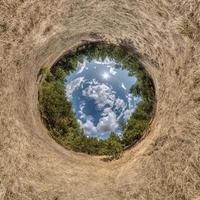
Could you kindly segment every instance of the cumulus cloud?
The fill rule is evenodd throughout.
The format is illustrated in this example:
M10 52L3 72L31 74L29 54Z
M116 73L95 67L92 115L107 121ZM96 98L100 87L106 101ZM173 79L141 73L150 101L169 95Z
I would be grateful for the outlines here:
M121 86L125 91L127 89L124 84L123 82L121 85Z
M85 120L86 119L86 115L83 110L84 110L85 106L86 103L84 102L82 102L79 107L80 109L78 113L79 113L80 117L81 120Z
M89 119L88 118L84 124L83 122L79 120L79 121L81 128L83 128L85 132L92 133L96 133L97 131L96 127L95 127L93 122Z
M129 94L125 97L129 100L128 101L129 108L135 108L141 100L141 97L139 96L134 96L131 94Z
M80 103L79 109L80 109L78 113L80 114L80 120L78 120L79 123L82 129L89 134L91 134L91 135L97 132L97 130L93 123L94 118L90 115L89 116L84 113L84 109L86 105L86 103L85 102L81 102L81 105Z
M109 105L111 108L113 105L116 97L115 96L114 91L112 91L112 88L108 86L103 83L101 84L99 83L95 85L90 85L84 90L83 91L83 95L88 97L94 100L98 108L100 109L107 105Z
M108 57L107 57L103 60L99 60L95 59L94 62L96 64L106 65L115 64L115 62Z
M79 77L75 79L74 80L67 84L66 85L66 94L68 98L71 98L72 97L72 93L81 86L81 84L85 81L84 77Z
M80 109L82 112L85 107L86 103L85 102L81 102L80 107Z
M112 73L113 77L117 72L114 67L111 67L109 71L111 75Z
M132 98L133 98L132 94L128 94L127 96L129 107L132 107L131 102L132 102Z
M97 125L97 130L101 132L107 132L116 131L114 130L118 128L117 118L116 120L116 114L110 109L112 108L105 108L101 118L100 119Z
M84 60L83 63L78 62L77 65L78 72L76 73L78 74L82 73L86 66L86 60Z
M125 120L129 120L131 116L134 111L134 108L133 108L126 110L124 113L124 118Z
M86 117L85 113L83 111L79 111L81 121L82 119L83 121Z
M95 79L93 79L87 82L87 83L91 85L98 85L100 83Z
M115 106L116 110L123 109L125 107L125 103L123 99L117 98L115 102Z

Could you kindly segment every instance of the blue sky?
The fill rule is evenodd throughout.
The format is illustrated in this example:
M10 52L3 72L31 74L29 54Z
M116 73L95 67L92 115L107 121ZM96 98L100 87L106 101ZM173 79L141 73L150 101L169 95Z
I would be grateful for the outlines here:
M98 60L94 59L89 62L86 57L85 57L82 63L78 62L76 71L67 76L65 84L66 92L66 96L71 103L77 119L80 124L81 128L83 128L86 135L95 137L103 139L107 139L112 131L119 135L120 135L122 131L119 122L119 120L126 122L134 111L140 100L140 97L135 97L129 93L131 86L135 84L137 80L135 76L129 76L127 70L122 70L121 65L117 63L112 59L107 57L103 60Z

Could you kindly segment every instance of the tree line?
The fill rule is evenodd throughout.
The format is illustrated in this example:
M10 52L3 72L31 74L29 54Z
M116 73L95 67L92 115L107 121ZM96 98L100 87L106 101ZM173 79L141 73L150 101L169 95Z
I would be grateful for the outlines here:
M151 79L139 62L137 57L129 53L124 49L117 46L104 44L89 44L83 49L67 55L63 57L50 69L43 69L41 72L43 80L39 90L39 106L42 118L48 129L52 137L66 148L74 150L74 151L97 155L108 155L111 159L115 158L115 159L119 158L125 148L133 144L142 137L144 130L148 127L152 114L153 106L155 97L153 83ZM136 76L137 80L136 84L133 85L130 92L134 95L141 96L141 100L136 109L126 124L123 124L123 133L121 137L112 132L108 139L104 140L93 137L87 137L77 121L70 102L67 99L65 95L65 80L68 75L76 69L78 62L82 62L85 56L88 60L97 59L103 60L107 57L111 57L124 68L128 70L130 74Z

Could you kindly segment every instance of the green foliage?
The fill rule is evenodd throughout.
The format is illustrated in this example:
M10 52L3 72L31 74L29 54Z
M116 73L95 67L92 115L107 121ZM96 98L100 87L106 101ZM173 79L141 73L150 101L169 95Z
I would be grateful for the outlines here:
M144 131L148 126L149 122L151 118L151 113L153 108L154 98L154 91L153 86L151 80L144 75L144 76L141 77L144 79L139 79L139 81L131 88L131 92L135 95L139 95L142 97L142 101L141 101L136 109L133 113L126 126L123 135L123 139L122 139L125 146L129 146L135 143L135 142L141 138Z
M107 141L107 145L106 152L108 156L109 154L112 158L117 159L119 158L123 150L123 146L119 137L120 136L118 136L114 133L112 132L110 135L110 136Z
M64 69L58 68L57 69L53 75L51 72L48 72L46 79L43 83L42 86L39 91L39 96L40 108L42 115L45 119L47 123L50 128L53 127L55 130L55 128L64 134L66 130L67 126L68 127L78 128L78 124L75 119L73 113L71 109L71 104L67 101L66 100L65 95L64 80L63 78L65 75Z
M151 116L154 100L154 89L153 84L147 73L143 69L136 58L129 54L124 50L116 46L101 44L96 44L94 45L90 45L84 49L73 54L65 56L54 65L51 70L46 69L42 69L41 73L45 79L42 84L39 91L39 97L40 109L43 119L46 123L53 138L65 147L75 151L98 155L107 155L114 159L118 159L122 153L124 148L133 144L142 137L144 131L148 126ZM123 67L129 70L129 74L137 76L137 82L131 89L132 94L141 96L142 100L126 125L123 120L119 121L119 122L124 132L121 138L112 132L107 140L103 140L91 137L87 137L80 128L78 123L72 110L71 104L65 96L65 90L64 83L67 75L76 69L78 63L83 61L84 55L90 60L94 59L104 60L107 56L113 58L116 62L121 63Z

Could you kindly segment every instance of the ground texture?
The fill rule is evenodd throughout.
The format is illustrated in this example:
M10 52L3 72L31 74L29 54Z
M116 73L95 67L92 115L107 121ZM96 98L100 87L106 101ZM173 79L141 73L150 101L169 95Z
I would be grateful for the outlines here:
M200 199L200 4L199 0L67 0L0 0L0 199L23 200L104 200L127 200L131 199L142 200L196 200ZM145 138L134 147L127 151L120 160L109 162L105 162L99 157L85 155L66 150L49 137L46 129L41 121L38 109L38 92L39 82L38 73L42 67L50 67L63 53L84 42L99 40L125 45L140 55L140 59L153 78L156 88L157 106L155 116Z

